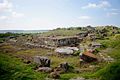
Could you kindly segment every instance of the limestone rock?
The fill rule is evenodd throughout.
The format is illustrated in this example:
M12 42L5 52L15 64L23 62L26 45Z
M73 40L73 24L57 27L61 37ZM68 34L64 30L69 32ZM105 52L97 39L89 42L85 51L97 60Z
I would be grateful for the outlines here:
M73 54L73 50L64 48L58 48L54 51L57 53L61 55L72 55Z
M69 68L69 64L66 62L62 63L61 63L59 67L62 68L63 71L66 72L67 72Z
M39 56L35 56L34 58L34 62L38 64L40 65L38 66L45 67L50 67L50 59L46 58L48 57Z
M48 67L40 67L36 70L42 72L51 72L52 70L52 68Z
M60 74L56 72L51 72L49 76L51 78L57 79L60 78Z

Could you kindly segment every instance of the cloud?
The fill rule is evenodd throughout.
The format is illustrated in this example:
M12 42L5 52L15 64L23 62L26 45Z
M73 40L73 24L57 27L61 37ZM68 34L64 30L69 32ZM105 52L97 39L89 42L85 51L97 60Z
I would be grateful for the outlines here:
M98 6L94 3L88 3L88 5L82 7L82 9L92 8L96 8Z
M119 9L113 8L112 7L111 11L119 11Z
M112 8L108 10L110 11L106 13L106 16L109 17L116 16L120 14L120 10L116 8Z
M14 12L9 16L0 16L0 20L7 20L11 19L20 18L24 16L24 14L22 13L18 13Z
M2 4L1 2L0 5L0 13L6 13L10 15L4 15L0 16L1 21L2 20L15 18L19 18L24 16L24 14L23 13L19 13L13 10L14 6L13 6L12 2L9 1L11 0L3 0Z
M89 16L80 16L79 19L86 20L91 19L91 17Z
M12 16L10 17L16 18L23 17L25 15L22 13L12 12Z
M109 12L111 13L107 13L107 15L108 17L115 16L119 14L118 12Z
M13 6L12 3L7 0L3 0L2 4L1 2L0 5L0 12L6 11L10 11L11 10Z
M106 8L111 6L111 4L107 1L102 1L97 4L95 3L89 3L85 6L82 7L82 9L95 8Z
M8 19L8 17L6 16L0 16L0 20Z

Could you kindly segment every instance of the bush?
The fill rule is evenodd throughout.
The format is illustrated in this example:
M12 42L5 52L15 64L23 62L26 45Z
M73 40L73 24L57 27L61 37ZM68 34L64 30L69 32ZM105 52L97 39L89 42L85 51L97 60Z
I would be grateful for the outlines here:
M95 72L94 76L98 76L102 79L100 80L119 80L120 78L120 62L116 62L112 63L107 66L96 73Z

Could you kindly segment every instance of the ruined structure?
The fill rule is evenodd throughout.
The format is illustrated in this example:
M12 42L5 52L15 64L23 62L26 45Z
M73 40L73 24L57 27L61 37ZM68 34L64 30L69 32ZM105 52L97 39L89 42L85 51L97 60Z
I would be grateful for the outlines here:
M44 45L57 47L64 46L75 46L83 39L81 39L76 36L71 36L65 37L59 36L57 37L39 37L38 40L40 42L37 42L41 45Z
M9 42L13 43L19 46L23 46L27 48L40 48L41 47L42 48L53 49L57 47L66 46L75 46L79 45L79 44L82 40L83 39L77 36L52 36L48 37L38 36L31 36L33 37L29 36L21 36L16 39L9 39Z
M81 32L77 34L75 34L81 38L83 38L87 36L88 34L88 32Z

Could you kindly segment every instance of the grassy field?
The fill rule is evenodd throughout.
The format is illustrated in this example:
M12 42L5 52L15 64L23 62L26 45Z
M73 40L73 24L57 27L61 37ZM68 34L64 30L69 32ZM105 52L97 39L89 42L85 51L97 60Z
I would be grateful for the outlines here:
M32 57L32 58L37 55L43 56L47 56L46 57L50 58L52 63L51 62L51 67L55 67L59 66L60 63L65 62L69 62L67 63L71 64L71 66L79 67L80 66L79 63L79 57L77 56L68 56L70 57L67 56L63 56L61 57L58 55L52 50L39 48L40 49L32 49L16 52L18 53L14 53L18 56L19 56L23 55L21 56ZM53 56L49 56L49 52L51 54L52 52Z
M98 77L102 80L119 80L120 78L120 35L118 35L113 37L109 40L103 40L99 42L103 42L104 45L108 48L109 46L110 50L111 51L106 51L108 52L104 54L107 54L116 60L114 62L107 65L96 72L93 74L89 76L94 77Z
M41 48L25 49L19 49L19 46L7 45L3 45L5 46L0 46L0 80L45 80L45 79L49 74L50 73L45 73L37 72L34 70L35 64L31 63L32 64L28 64L24 63L23 59L33 61L33 57L38 55L43 56L45 56L51 59L51 67L53 68L59 66L60 63L64 62L68 62L73 69L77 69L81 70L85 68L83 66L82 68L79 62L79 56L60 56L55 53L54 50L45 49ZM87 64L88 69L90 65L97 66L95 65L99 66L99 67L92 70L91 71L87 70L79 73L73 72L72 71L64 73L65 74L60 74L60 80L68 80L71 78L81 77L90 78L95 78L103 80L119 80L120 72L120 52L120 36L118 35L116 36L108 37L111 39L98 40L98 42L102 43L104 47L105 48L100 49L102 53L102 50L107 50L109 47L109 51L106 51L105 55L106 54L110 56L115 59L114 63L111 63L109 64L105 62L99 63L91 63ZM60 33L57 35L61 35L63 36L67 34L69 36L70 36L77 33L76 29L72 34L70 30L64 31L66 32L68 31L68 33L61 32L64 30L55 33ZM53 34L49 33L43 34L46 35L53 35L54 33L54 31L53 30ZM52 53L54 55L48 55ZM107 76L108 74L109 76L109 77Z
M32 61L34 60L32 60L34 56L38 55L43 56L45 56L51 59L51 67L53 68L59 66L60 63L64 62L68 62L71 67L73 67L73 69L81 69L79 62L79 56L60 56L56 54L53 50L43 49L41 48L35 49L21 50L16 52L14 49L15 46L7 45L6 46L2 46L3 51L1 51L0 56L0 64L2 73L6 73L0 76L1 79L0 80L7 80L5 79L9 80L13 79L15 80L19 78L20 76L20 79L18 80L44 80L44 78L45 78L50 74L45 73L35 72L35 70L33 68L36 66L33 63L29 65L30 64L25 64L23 61L23 59ZM79 73L72 72L68 72L64 74L59 75L61 76L60 80L69 80L70 78L74 78L82 76L86 76L88 74L93 73L93 71L89 72L84 72L77 74ZM48 53L52 53L55 55L51 56L48 56ZM6 52L4 50L8 50L7 51L7 52L8 53L3 53L3 52ZM13 50L9 52L9 49ZM14 76L9 76L12 75ZM6 76L8 77L5 77Z
M12 56L8 55L5 54L7 53L0 53L0 74L1 72L0 76L0 80L45 80L45 79L48 75L48 73L46 73L36 72L33 68L36 66L33 64L27 64L23 63L21 59L20 58L16 58ZM52 62L51 66L54 67L59 65L59 63L61 63L63 61L67 61L71 63L71 66L76 64L77 65L75 62L78 60L74 58L65 58L51 57L52 61ZM79 73L73 73L69 72L67 73L59 75L61 76L60 80L69 80L70 78L74 78L87 75L93 72L85 72L81 73L77 74Z
M43 79L47 76L46 73L35 72L32 68L33 68L33 65L28 65L24 64L21 60L11 56L7 55L4 53L0 53L0 80L45 80Z

